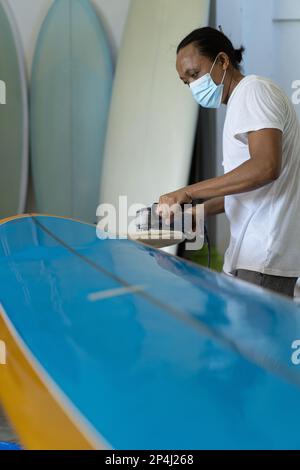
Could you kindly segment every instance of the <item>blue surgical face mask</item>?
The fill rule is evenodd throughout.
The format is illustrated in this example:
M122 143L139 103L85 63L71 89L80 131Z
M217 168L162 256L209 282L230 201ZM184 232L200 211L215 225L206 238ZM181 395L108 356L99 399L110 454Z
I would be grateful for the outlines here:
M223 93L224 87L224 80L226 75L227 69L224 73L222 81L220 85L216 85L211 76L212 71L218 58L218 55L215 60L209 73L206 74L190 84L190 87L193 95L198 104L205 108L219 108L221 104L222 100Z

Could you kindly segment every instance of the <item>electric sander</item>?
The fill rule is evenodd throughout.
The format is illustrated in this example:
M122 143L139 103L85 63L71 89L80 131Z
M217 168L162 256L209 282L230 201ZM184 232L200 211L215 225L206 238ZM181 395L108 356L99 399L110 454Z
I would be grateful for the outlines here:
M196 202L187 209L186 209L184 205L178 207L179 211L172 214L168 225L165 220L158 212L159 203L155 203L150 207L144 208L137 212L135 221L136 231L134 238L156 247L162 248L178 244L194 237L193 215L192 210L196 205Z
M139 232L144 232L152 230L163 232L164 231L168 231L172 237L177 229L184 233L185 216L184 211L180 211L180 215L176 217L176 213L170 220L170 224L166 224L166 223L162 216L158 212L159 203L154 203L151 207L145 208L137 212L136 219L136 227Z

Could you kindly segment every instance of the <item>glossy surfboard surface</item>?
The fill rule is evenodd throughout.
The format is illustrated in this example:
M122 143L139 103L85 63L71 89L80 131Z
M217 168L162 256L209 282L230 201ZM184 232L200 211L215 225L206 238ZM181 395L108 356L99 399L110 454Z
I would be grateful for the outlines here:
M101 240L97 238L95 227L68 219L44 216L28 216L4 221L0 226L0 274L1 296L0 328L2 340L6 346L7 365L0 367L0 398L25 447L31 449L49 448L182 449L291 449L300 447L299 420L300 369L292 363L292 344L300 335L300 308L292 302L263 290L209 271L139 243L127 240Z

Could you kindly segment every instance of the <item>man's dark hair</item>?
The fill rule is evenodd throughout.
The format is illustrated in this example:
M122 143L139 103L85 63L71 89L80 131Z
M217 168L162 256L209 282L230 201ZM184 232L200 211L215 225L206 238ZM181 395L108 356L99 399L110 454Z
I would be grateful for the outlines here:
M181 49L182 49L190 44L194 43L200 54L205 56L213 60L216 58L219 53L223 52L227 54L234 68L240 71L240 64L243 59L243 54L246 49L242 46L238 49L234 49L233 45L229 38L222 32L211 27L205 27L195 30L182 40L177 49L177 55Z

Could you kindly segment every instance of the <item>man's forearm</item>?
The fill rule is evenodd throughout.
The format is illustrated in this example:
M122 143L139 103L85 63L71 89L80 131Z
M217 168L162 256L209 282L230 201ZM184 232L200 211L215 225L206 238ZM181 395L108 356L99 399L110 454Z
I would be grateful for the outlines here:
M249 160L237 168L223 176L222 176L201 182L185 188L186 195L193 200L198 199L206 200L235 194L243 193L257 189L275 180L276 178L273 174L271 169L262 165L257 165L255 161Z
M205 218L216 215L221 214L225 212L225 205L224 207L225 202L225 198L223 197L217 197L219 198L214 198L205 202L204 207L204 212Z

